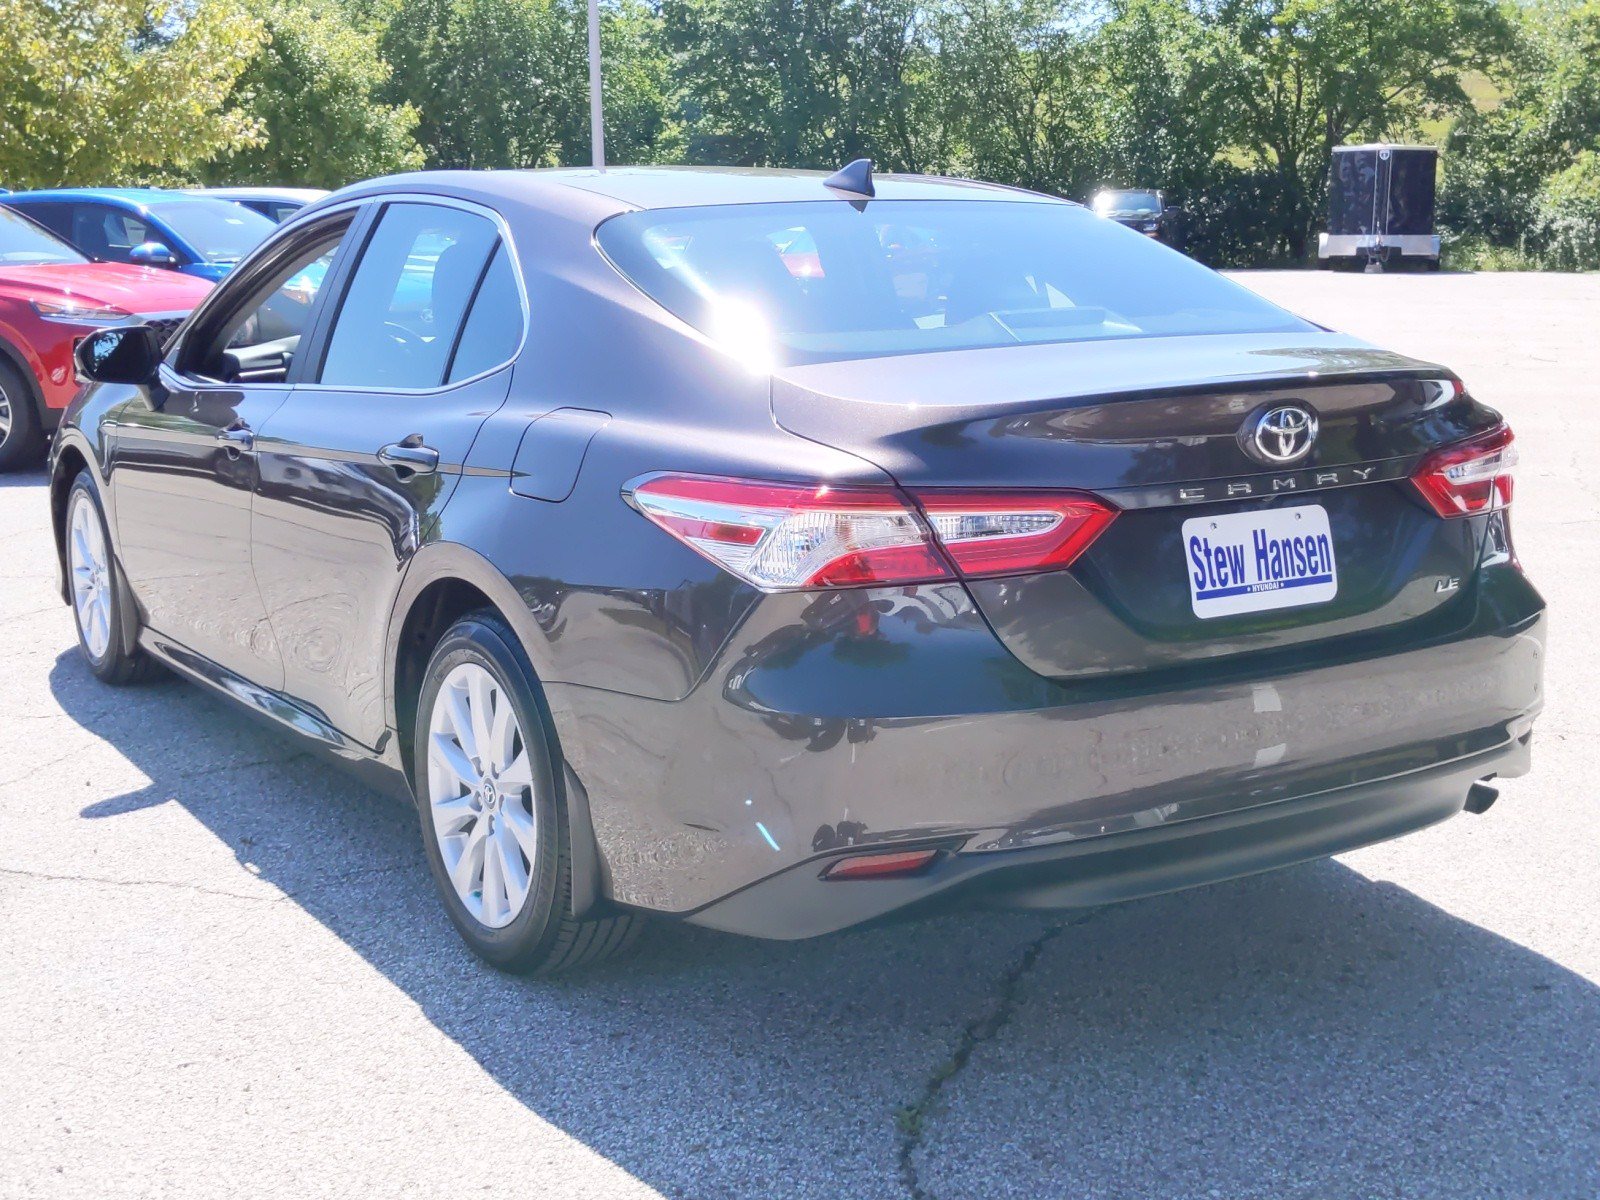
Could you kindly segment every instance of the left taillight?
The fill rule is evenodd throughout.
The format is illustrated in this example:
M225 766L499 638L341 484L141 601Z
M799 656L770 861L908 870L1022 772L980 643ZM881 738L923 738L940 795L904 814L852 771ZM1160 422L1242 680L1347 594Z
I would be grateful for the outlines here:
M1513 474L1517 453L1511 428L1503 424L1486 432L1432 452L1425 457L1412 475L1412 481L1432 509L1441 517L1456 517L1485 513L1508 506L1512 500Z
M969 577L1023 574L1068 567L1115 517L1115 510L1090 495L1042 491L918 491L911 497L894 488L840 488L668 474L639 481L625 493L631 504L661 528L727 571L764 590L897 585Z

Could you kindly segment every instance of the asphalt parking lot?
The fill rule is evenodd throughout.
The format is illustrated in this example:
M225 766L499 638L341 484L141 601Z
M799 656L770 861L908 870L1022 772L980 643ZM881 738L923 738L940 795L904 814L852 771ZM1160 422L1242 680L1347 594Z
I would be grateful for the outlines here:
M1507 784L1497 807L1387 845L1254 880L1059 918L975 913L795 944L764 944L668 925L632 961L555 983L503 978L471 959L435 903L412 817L192 688L173 683L117 693L96 684L75 654L70 613L53 597L43 475L0 477L0 1151L0 1195L231 1196L896 1197L1593 1197L1600 1193L1600 494L1600 276L1249 274L1239 279L1307 317L1452 366L1516 427L1523 457L1514 515L1519 551L1553 608L1546 711L1536 730L1534 774Z

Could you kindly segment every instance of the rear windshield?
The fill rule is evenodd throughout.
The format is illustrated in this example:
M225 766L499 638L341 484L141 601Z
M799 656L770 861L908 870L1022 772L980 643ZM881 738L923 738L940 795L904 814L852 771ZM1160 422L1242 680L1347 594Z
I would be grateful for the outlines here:
M609 219L596 232L602 250L641 290L693 326L744 354L761 342L774 365L1021 344L1218 333L1307 331L1313 327L1172 250L1073 205L1035 202L873 201L862 205L832 200L781 204L751 204L637 212Z
M260 213L228 200L195 197L177 201L152 203L149 207L151 215L164 222L194 247L207 262L225 265L235 264L275 229L274 223Z

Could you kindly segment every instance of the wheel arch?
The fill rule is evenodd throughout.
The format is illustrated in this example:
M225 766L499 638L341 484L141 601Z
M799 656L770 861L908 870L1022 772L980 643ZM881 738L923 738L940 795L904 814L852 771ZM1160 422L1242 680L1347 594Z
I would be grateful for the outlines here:
M415 749L413 738L423 677L434 647L445 631L463 616L488 607L509 624L531 666L537 684L544 681L549 662L543 651L544 636L513 584L480 554L456 543L434 543L420 550L410 563L390 617L385 652L387 718L395 734L402 770L415 793ZM547 736L559 763L571 858L571 900L574 916L583 917L603 898L603 866L593 828L586 790L567 762L548 702L541 694L536 697Z

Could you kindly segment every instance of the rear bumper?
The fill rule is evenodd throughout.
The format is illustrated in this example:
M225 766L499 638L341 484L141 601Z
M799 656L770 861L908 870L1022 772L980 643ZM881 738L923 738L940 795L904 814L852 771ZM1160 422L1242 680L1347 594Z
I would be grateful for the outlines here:
M1440 235L1362 234L1339 234L1321 233L1319 237L1318 257L1324 259L1365 256L1374 251L1385 251L1400 256L1439 259L1441 251Z
M811 936L950 892L984 876L1027 903L1090 904L1262 870L1395 835L1458 811L1474 779L1526 769L1526 737L1543 698L1544 604L1517 570L1484 569L1453 605L1448 626L1397 630L1388 648L1354 657L1332 645L1066 684L1028 670L1004 648L958 586L764 597L690 696L670 703L552 682L545 687L564 754L587 793L607 893L619 902L724 928L779 937ZM818 872L844 853L930 845L949 849L945 859L915 879L822 883ZM1052 876L1042 884L1012 874L1023 867ZM1095 868L1084 864L1102 850L1113 856Z
M1374 782L1186 822L1048 846L986 854L947 853L916 876L898 879L833 882L820 877L832 860L799 865L689 915L693 923L746 935L793 939L824 934L896 913L902 915L950 903L1055 910L1106 904L1224 881L1340 853L1418 830L1461 812L1473 783L1482 778L1523 774L1529 767L1531 734L1499 748L1451 763Z

